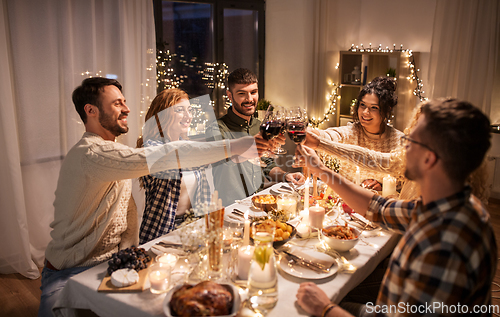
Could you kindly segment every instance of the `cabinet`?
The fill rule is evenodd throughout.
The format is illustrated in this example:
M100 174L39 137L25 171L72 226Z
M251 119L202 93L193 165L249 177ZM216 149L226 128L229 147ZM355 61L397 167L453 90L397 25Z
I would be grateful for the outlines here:
M339 92L341 98L338 103L337 120L337 126L348 124L346 123L352 120L351 105L354 99L356 99L362 87L376 77L381 76L387 76L390 69L395 72L390 75L395 76L397 83L398 104L394 112L394 120L393 124L398 130L403 130L409 118L408 117L416 103L416 98L413 94L415 83L407 78L410 76L409 57L407 52L397 51L394 52L340 51L339 76L338 81L341 85ZM419 53L413 52L413 58L417 61ZM358 68L362 73L357 75Z

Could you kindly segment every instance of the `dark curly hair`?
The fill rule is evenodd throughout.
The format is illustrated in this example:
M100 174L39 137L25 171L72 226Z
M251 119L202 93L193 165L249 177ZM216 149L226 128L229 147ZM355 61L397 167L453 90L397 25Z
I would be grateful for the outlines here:
M369 83L363 87L358 96L357 101L354 108L353 115L353 122L359 122L358 111L360 103L364 96L368 94L373 94L377 96L379 100L380 115L383 119L380 126L380 133L384 133L387 121L391 116L393 109L396 107L398 98L396 92L397 84L394 80L387 77L376 77Z

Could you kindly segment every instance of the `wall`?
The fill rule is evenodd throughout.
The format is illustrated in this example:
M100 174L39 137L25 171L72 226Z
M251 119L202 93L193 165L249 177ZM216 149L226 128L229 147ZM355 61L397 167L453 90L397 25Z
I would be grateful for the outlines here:
M436 0L423 0L418 2L405 0L266 0L266 98L281 105L306 107L310 115L321 116L327 110L327 102L325 97L331 90L327 84L328 80L336 82L338 73L334 66L339 62L339 51L349 49L352 44L358 45L362 43L366 46L371 42L374 47L380 44L384 47L403 44L405 48L421 52L417 67L421 69L419 76L424 82L424 91L427 81L427 69L432 36L432 29ZM334 126L333 116L329 123L320 127Z

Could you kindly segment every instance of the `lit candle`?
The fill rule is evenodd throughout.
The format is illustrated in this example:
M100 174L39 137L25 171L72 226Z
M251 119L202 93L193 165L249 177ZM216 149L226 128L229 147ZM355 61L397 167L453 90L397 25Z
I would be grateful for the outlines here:
M386 197L390 195L396 194L396 180L395 178L390 176L391 175L387 175L387 176L383 178L382 195L382 196Z
M157 262L164 263L169 265L172 267L174 267L178 259L178 256L174 254L165 254L158 256L156 259Z
M355 182L356 185L360 185L361 184L360 177L360 171L359 166L356 166Z
M305 182L304 191L304 211L306 211L307 212L309 208L309 178L308 176Z
M316 206L313 206L309 208L309 221L310 227L318 229L321 229L323 226L323 222L325 214L325 208L321 207L317 204Z
M250 222L248 218L248 212L249 211L245 212L245 216L244 231L244 235L243 244L244 246L248 246L249 245L250 229Z
M150 267L149 277L150 285L150 291L155 294L165 293L168 289L171 273L171 266L164 263L158 262Z
M248 279L248 275L250 267L251 260L254 252L254 248L253 246L245 245L247 246L240 247L238 250L238 275L240 279L244 280Z
M297 204L297 200L287 196L289 194L284 194L285 197L282 197L278 196L277 203L277 207L278 211L281 211L290 218L292 218L296 216Z

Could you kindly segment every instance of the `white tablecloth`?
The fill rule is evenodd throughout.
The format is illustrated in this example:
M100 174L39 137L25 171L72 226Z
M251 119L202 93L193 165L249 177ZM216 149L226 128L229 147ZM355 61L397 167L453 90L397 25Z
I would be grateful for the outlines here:
M98 315L103 317L110 316L130 317L149 316L164 316L162 305L165 295L154 295L147 289L140 293L108 293L96 292L106 272L107 263L103 263L71 278L67 283L55 305L55 312L57 316L75 316L75 309L90 309ZM357 270L353 273L338 273L330 277L318 280L313 280L334 302L338 302L352 289L365 279L385 257L389 255L399 240L399 236L383 230L382 235L363 239L372 245L368 245L361 240L352 251L341 253ZM278 302L275 308L267 316L293 316L306 315L296 302L296 294L300 284L306 280L289 275L281 270L278 279ZM245 211L249 208L245 201L226 207L226 215L236 208ZM166 237L161 237L142 246L147 249ZM272 188L277 189L282 185L277 183ZM176 235L174 231L170 236ZM146 287L150 286L147 281Z

